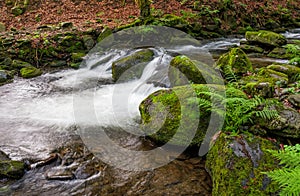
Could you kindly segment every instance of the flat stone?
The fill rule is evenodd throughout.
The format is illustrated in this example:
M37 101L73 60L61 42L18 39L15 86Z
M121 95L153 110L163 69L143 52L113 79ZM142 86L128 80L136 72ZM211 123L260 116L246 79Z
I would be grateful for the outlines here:
M300 107L300 94L293 94L295 95L291 95L288 97L288 101L293 105L296 107Z
M55 167L57 168L52 168L47 171L46 174L46 178L49 180L70 180L74 178L74 176L72 172L73 171L71 171L67 168L59 167Z

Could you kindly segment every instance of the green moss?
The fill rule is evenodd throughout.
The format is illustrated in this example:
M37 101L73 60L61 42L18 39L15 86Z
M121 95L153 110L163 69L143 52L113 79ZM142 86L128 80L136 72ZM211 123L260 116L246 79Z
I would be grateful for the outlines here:
M7 160L9 161L0 161L0 176L3 177L13 178L17 179L22 177L24 174L25 166L23 162L17 161L13 161Z
M256 136L250 135L248 136L244 135L235 137L226 135L223 132L209 151L207 156L206 167L210 172L213 182L213 189L212 196L229 195L265 195L276 194L279 190L279 186L265 175L261 173L278 168L278 164L267 150L272 149L277 150L276 145L270 141Z
M71 56L72 62L76 62L74 63L79 62L80 62L84 59L82 58L87 54L80 52L76 53L72 53Z
M21 76L24 78L32 78L38 76L39 76L43 73L42 72L41 70L36 68L32 66L27 66L29 67L22 68L20 71Z
M107 37L111 35L112 35L112 30L110 28L106 27L107 28L104 28L98 37L97 40L98 43L102 41Z
M261 44L266 46L277 47L281 46L287 43L287 42L286 38L282 35L274 32L262 30L260 31L250 31L246 32L246 37L247 41L254 43Z
M126 71L129 70L121 79L124 80L138 78L141 76L144 66L145 68L146 63L150 62L153 58L154 54L152 50L148 49L144 49L134 53L128 56L118 60L112 63L112 76L115 82L116 81L117 81L125 71ZM128 69L133 67L136 66L134 69L130 70Z

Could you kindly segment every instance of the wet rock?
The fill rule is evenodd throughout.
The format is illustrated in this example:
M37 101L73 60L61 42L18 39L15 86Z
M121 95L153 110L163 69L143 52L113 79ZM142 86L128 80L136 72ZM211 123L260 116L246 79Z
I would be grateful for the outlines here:
M114 81L116 81L120 79L122 80L128 80L140 77L144 68L148 62L150 62L153 58L154 54L152 50L148 49L143 49L128 56L113 62L112 67L112 76ZM121 76L126 70L127 72L120 78Z
M268 122L264 121L259 121L259 125L267 130L267 132L276 135L283 137L290 138L300 138L300 113L296 110L292 108L286 107L280 104L278 104L277 106L276 104L276 109L278 112L279 116L276 118Z
M288 77L289 83L294 82L298 80L299 80L300 72L300 68L293 65L281 64L282 65L273 64L271 66L270 64L267 68L272 70L286 74Z
M293 54L292 54L288 52L287 51L286 49L281 47L276 47L278 48L275 48L266 56L279 59L289 59L293 58Z
M252 45L248 45L244 44L239 47L240 48L246 53L262 53L265 51L260 47Z
M0 32L2 32L6 31L6 27L5 24L0 22Z
M287 39L282 35L274 32L262 30L260 31L248 31L245 36L247 41L248 41L251 43L260 45L264 47L278 47L283 45L287 43Z
M71 170L65 167L56 167L49 169L46 173L46 178L49 180L71 180L75 177L74 176Z
M18 179L22 177L24 175L25 171L25 165L24 163L20 161L6 160L1 160L0 163L0 178L9 178Z
M6 82L7 81L9 76L8 75L6 71L2 70L0 70L0 83Z
M21 77L26 78L31 78L39 76L42 74L42 71L39 69L32 66L27 66L29 67L25 67L20 70L20 73Z
M262 172L270 171L278 167L278 163L268 151L269 149L278 150L277 146L272 142L268 140L256 136L250 135L232 136L222 133L218 138L210 150L207 156L206 167L210 172L213 182L213 188L212 195L267 195L274 194L279 191L279 187L276 183L272 181L264 174Z
M51 67L62 67L67 65L67 62L63 60L56 60L49 63L50 68Z
M293 105L298 108L300 108L300 94L294 94L296 95L291 95L288 97L288 101Z
M249 59L245 53L239 48L234 48L229 51L229 52L222 55L215 64L215 67L219 69L222 73L225 79L229 81L236 80L236 77L241 76L249 72L253 71L253 68L251 63Z

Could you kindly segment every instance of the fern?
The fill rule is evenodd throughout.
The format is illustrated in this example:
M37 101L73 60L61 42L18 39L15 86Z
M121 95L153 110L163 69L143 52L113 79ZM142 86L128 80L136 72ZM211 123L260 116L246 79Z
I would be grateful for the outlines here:
M278 116L278 114L276 110L268 109L273 105L274 101L264 99L259 97L254 97L253 99L239 98L235 97L233 98L228 98L224 100L226 103L226 107L225 130L228 131L233 132L237 132L239 131L241 126L248 123L252 123L253 125L253 119L254 117L258 117L263 119L268 120L272 119Z
M224 66L223 70L225 78L229 83L236 82L237 80L237 78L232 69L230 66L226 65L227 66Z
M280 185L281 189L280 195L295 196L296 196L300 195L300 144L296 144L295 146L289 146L285 145L285 150L277 151L273 150L269 150L275 158L277 158L284 167L273 171L267 172L263 172L266 174Z
M258 117L265 120L270 120L278 116L278 111L270 109L275 101L271 100L264 99L259 97L255 97L249 100L243 92L232 87L229 87L226 91L227 97L221 95L216 92L212 91L201 91L197 93L197 97L196 101L202 111L210 112L225 117L225 123L224 130L235 133L239 132L242 125L249 123L253 124L254 118Z

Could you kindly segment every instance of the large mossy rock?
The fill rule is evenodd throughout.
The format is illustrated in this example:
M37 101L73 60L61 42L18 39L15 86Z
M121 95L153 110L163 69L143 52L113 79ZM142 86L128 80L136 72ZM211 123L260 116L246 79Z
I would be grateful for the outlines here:
M220 130L222 125L217 125L222 121L222 117L210 112L211 106L207 107L207 103L214 103L217 99L219 104L221 99L225 99L225 91L224 86L211 84L196 84L188 86L180 86L167 90L160 90L150 95L140 104L139 108L142 120L142 126L146 134L151 138L158 143L162 144L167 143L179 146L186 145L186 143L190 138L191 134L195 135L189 143L192 146L200 146L208 128L212 116L217 119L214 125L216 130ZM226 97L247 97L242 91L236 89L230 88L230 90L226 90ZM220 104L213 109L220 111L225 111Z
M278 47L283 45L287 43L287 39L282 35L274 32L262 30L260 31L247 31L245 36L247 41L248 41L251 43L260 45L266 47Z
M123 81L124 80L128 80L136 78L139 78L142 74L144 68L147 64L149 62L153 59L154 53L152 50L148 49L144 49L134 53L129 55L129 56L122 58L112 63L112 76L114 81L116 81L120 79ZM123 73L128 70L130 71L127 72L120 78ZM129 70L130 68L134 68L130 70Z
M267 150L279 150L273 142L256 136L250 135L231 136L221 133L207 155L206 166L210 173L213 181L213 189L212 196L243 195L275 195L279 190L279 186L264 174L261 172L266 172L278 168L278 164L272 155Z
M26 78L31 78L39 76L42 74L42 71L39 69L32 66L27 66L29 67L25 67L20 70L20 73L21 77Z
M300 113L296 110L292 108L286 107L284 105L278 104L277 106L276 104L276 109L278 112L278 117L270 121L264 121L260 120L258 124L268 132L268 133L282 137L289 138L300 138Z
M185 78L186 79L195 84L200 84L213 83L208 81L212 79L212 75L214 74L210 74L209 69L212 69L205 65L205 64L193 61L186 56L182 55L174 57L170 63L171 67L168 72L168 75L172 86L178 86L186 84ZM172 69L172 67L174 68L176 69Z
M253 70L252 64L246 54L239 48L233 48L228 52L222 55L217 61L215 65L222 73L225 79L230 80L243 75L247 73L248 72L252 72Z

